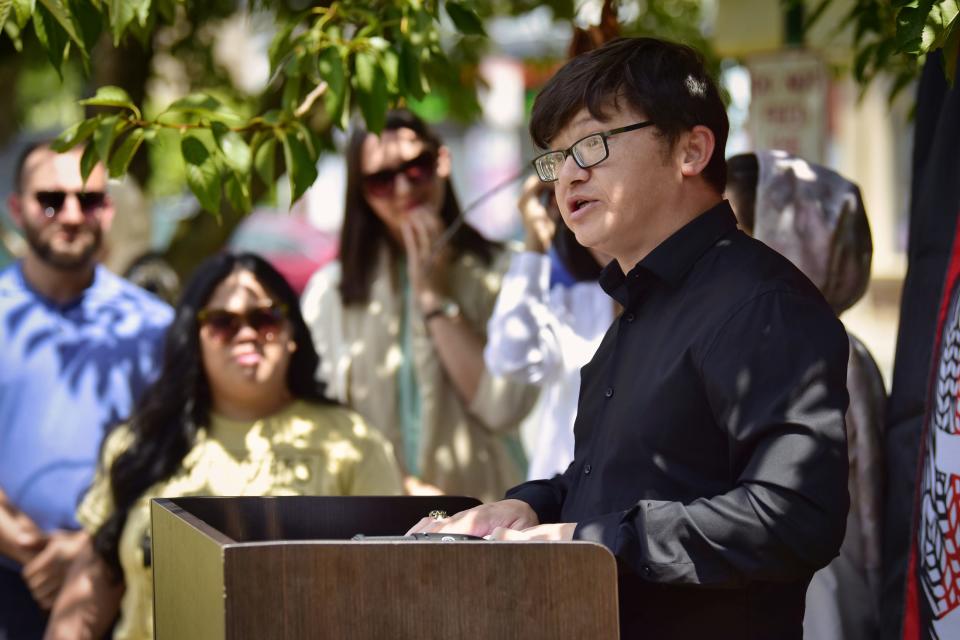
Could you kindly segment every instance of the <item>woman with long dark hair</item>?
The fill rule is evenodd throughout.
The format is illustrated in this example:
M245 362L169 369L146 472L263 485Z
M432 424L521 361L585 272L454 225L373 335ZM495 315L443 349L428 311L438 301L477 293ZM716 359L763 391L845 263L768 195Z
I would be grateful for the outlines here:
M483 362L485 331L510 254L503 246L487 240L460 219L461 212L449 179L451 163L449 151L423 121L408 111L392 111L378 136L358 127L352 132L346 152L347 172L346 207L339 261L316 273L303 295L303 310L323 359L321 375L334 395L362 413L395 444L411 492L443 491L494 500L523 476L524 462L516 428L535 400L536 389L490 375Z
M257 255L223 253L202 262L184 290L167 336L162 370L156 383L147 391L129 422L113 431L104 442L101 469L78 511L78 520L92 536L89 550L76 562L54 609L47 637L80 637L81 628L99 637L109 627L119 603L121 615L113 638L144 638L152 636L152 579L147 556L151 498L191 495L325 495L398 494L403 488L391 445L356 414L327 399L314 377L319 360L299 310L297 295L277 271Z
M488 326L488 341L484 355L489 370L519 382L541 387L540 399L525 427L524 439L529 451L528 479L549 478L564 471L573 459L574 447L573 428L580 388L580 368L591 360L617 312L616 305L599 285L601 270L612 259L601 252L581 246L560 217L552 187L545 185L534 175L524 185L518 205L525 228L525 251L514 256Z

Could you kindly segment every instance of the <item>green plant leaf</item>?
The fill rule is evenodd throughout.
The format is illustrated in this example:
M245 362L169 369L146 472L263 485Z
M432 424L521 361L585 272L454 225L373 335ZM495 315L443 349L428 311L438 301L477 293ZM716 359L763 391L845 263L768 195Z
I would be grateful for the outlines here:
M357 100L368 128L371 132L378 133L382 130L386 118L388 90L386 77L377 60L376 55L371 52L362 51L357 53L355 62L356 68L355 76L357 92Z
M13 0L12 6L18 28L22 31L23 29L28 23L33 15L35 8L35 0Z
M34 30L39 42L44 49L54 69L60 74L62 65L65 58L70 40L68 35L49 12L42 6L37 6L33 21Z
M343 109L346 85L346 77L343 60L337 47L328 47L318 54L317 65L320 78L327 83L328 87L323 97L325 110L331 122L337 122Z
M896 19L897 24L895 42L899 51L910 53L919 53L921 49L924 28L934 0L920 0L917 7L904 7L898 13Z
M458 2L451 2L447 1L445 5L446 11L459 32L466 35L486 35L482 22L476 14L466 6Z
M214 122L211 126L215 141L223 153L224 159L231 168L239 172L249 172L252 160L251 150L244 138L238 133L230 129L224 124L220 122Z
M136 16L136 5L130 0L109 0L109 12L110 24L113 37L114 46L118 46L125 31Z
M185 164L187 183L203 208L220 219L220 208L221 194L220 173L213 155L199 138L191 134L186 134L181 141L181 151Z
M417 100L422 100L430 88L425 85L419 57L413 45L405 41L401 43L398 66L398 91Z
M255 146L254 161L254 167L257 174L267 188L270 199L275 199L276 167L276 138L270 136Z
M51 148L59 152L63 152L85 141L89 138L99 125L102 116L98 116L81 121L73 125L60 134L51 144Z
M318 174L316 166L305 144L295 134L284 134L281 139L283 146L285 164L290 184L291 194L291 204L297 201L316 179Z
M77 25L79 34L83 40L87 52L92 51L98 41L103 29L103 20L102 15L92 0L67 0L69 8Z
M58 0L37 0L55 21L69 38L69 39L75 43L81 53L86 57L87 53L85 42L80 36L72 19L70 11Z
M165 109L164 114L168 113L189 114L213 120L226 120L242 122L243 118L216 98L208 94L202 93L195 93L176 100Z
M8 17L12 9L13 5L13 0L0 0L0 26L5 25Z
M81 157L80 166L82 181L84 185L85 185L89 177L99 161L95 144L92 142L88 142Z
M93 97L78 101L80 105L124 108L130 110L138 120L141 118L141 112L133 102L125 90L119 87L107 85L99 88Z
M251 211L252 205L249 188L244 179L237 173L232 171L227 173L224 188L228 200L235 211L245 213Z
M944 69L947 80L951 87L955 87L957 73L958 57L960 54L960 14L953 19L948 29L949 33L944 42L943 51Z
M100 123L93 133L93 141L96 146L99 158L105 163L109 161L112 148L115 141L120 134L131 126L129 121L122 119L117 115L105 117L101 119Z
M143 129L136 128L129 133L121 142L110 158L108 165L110 176L116 178L123 176L127 171L130 163L144 140L144 133Z

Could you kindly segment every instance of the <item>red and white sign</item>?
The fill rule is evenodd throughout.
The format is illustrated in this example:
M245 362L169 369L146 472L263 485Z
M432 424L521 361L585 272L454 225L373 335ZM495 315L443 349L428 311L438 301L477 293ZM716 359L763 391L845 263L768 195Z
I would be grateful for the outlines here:
M746 61L751 77L751 95L747 128L755 150L781 149L806 160L823 163L827 130L827 100L828 78L824 63L816 54L803 50L786 50L751 57Z

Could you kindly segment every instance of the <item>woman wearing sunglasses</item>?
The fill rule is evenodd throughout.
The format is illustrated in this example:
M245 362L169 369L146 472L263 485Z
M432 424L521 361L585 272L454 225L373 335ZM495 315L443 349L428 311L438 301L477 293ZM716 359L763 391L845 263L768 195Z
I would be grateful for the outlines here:
M76 516L92 537L88 548L74 564L52 614L47 638L100 637L110 627L119 606L120 616L113 638L147 638L152 636L152 581L149 552L149 498L191 495L385 495L402 493L401 477L390 444L356 414L327 399L313 377L319 361L299 310L297 296L278 272L255 254L220 254L204 261L186 285L169 330L160 377L144 396L129 423L114 430L104 443L100 469Z
M421 120L407 111L393 111L379 137L359 127L352 132L346 153L347 171L346 206L339 261L318 272L304 291L303 310L322 358L321 376L333 394L369 418L393 443L405 472L407 489L413 493L437 491L494 500L523 477L524 461L516 428L534 402L537 389L490 375L483 363L485 331L510 253L460 220L460 209L449 180L451 164L450 152Z

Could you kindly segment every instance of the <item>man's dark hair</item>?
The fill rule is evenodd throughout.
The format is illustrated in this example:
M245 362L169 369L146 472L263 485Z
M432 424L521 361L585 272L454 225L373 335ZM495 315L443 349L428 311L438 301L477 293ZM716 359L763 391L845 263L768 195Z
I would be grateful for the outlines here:
M595 119L605 121L622 102L651 119L672 148L682 133L699 124L713 131L716 143L712 156L702 174L710 185L722 193L726 184L725 148L729 127L726 111L715 82L706 70L702 56L691 47L652 38L618 38L599 48L571 59L550 80L534 101L530 125L531 138L540 148L548 148L551 141L584 106Z

